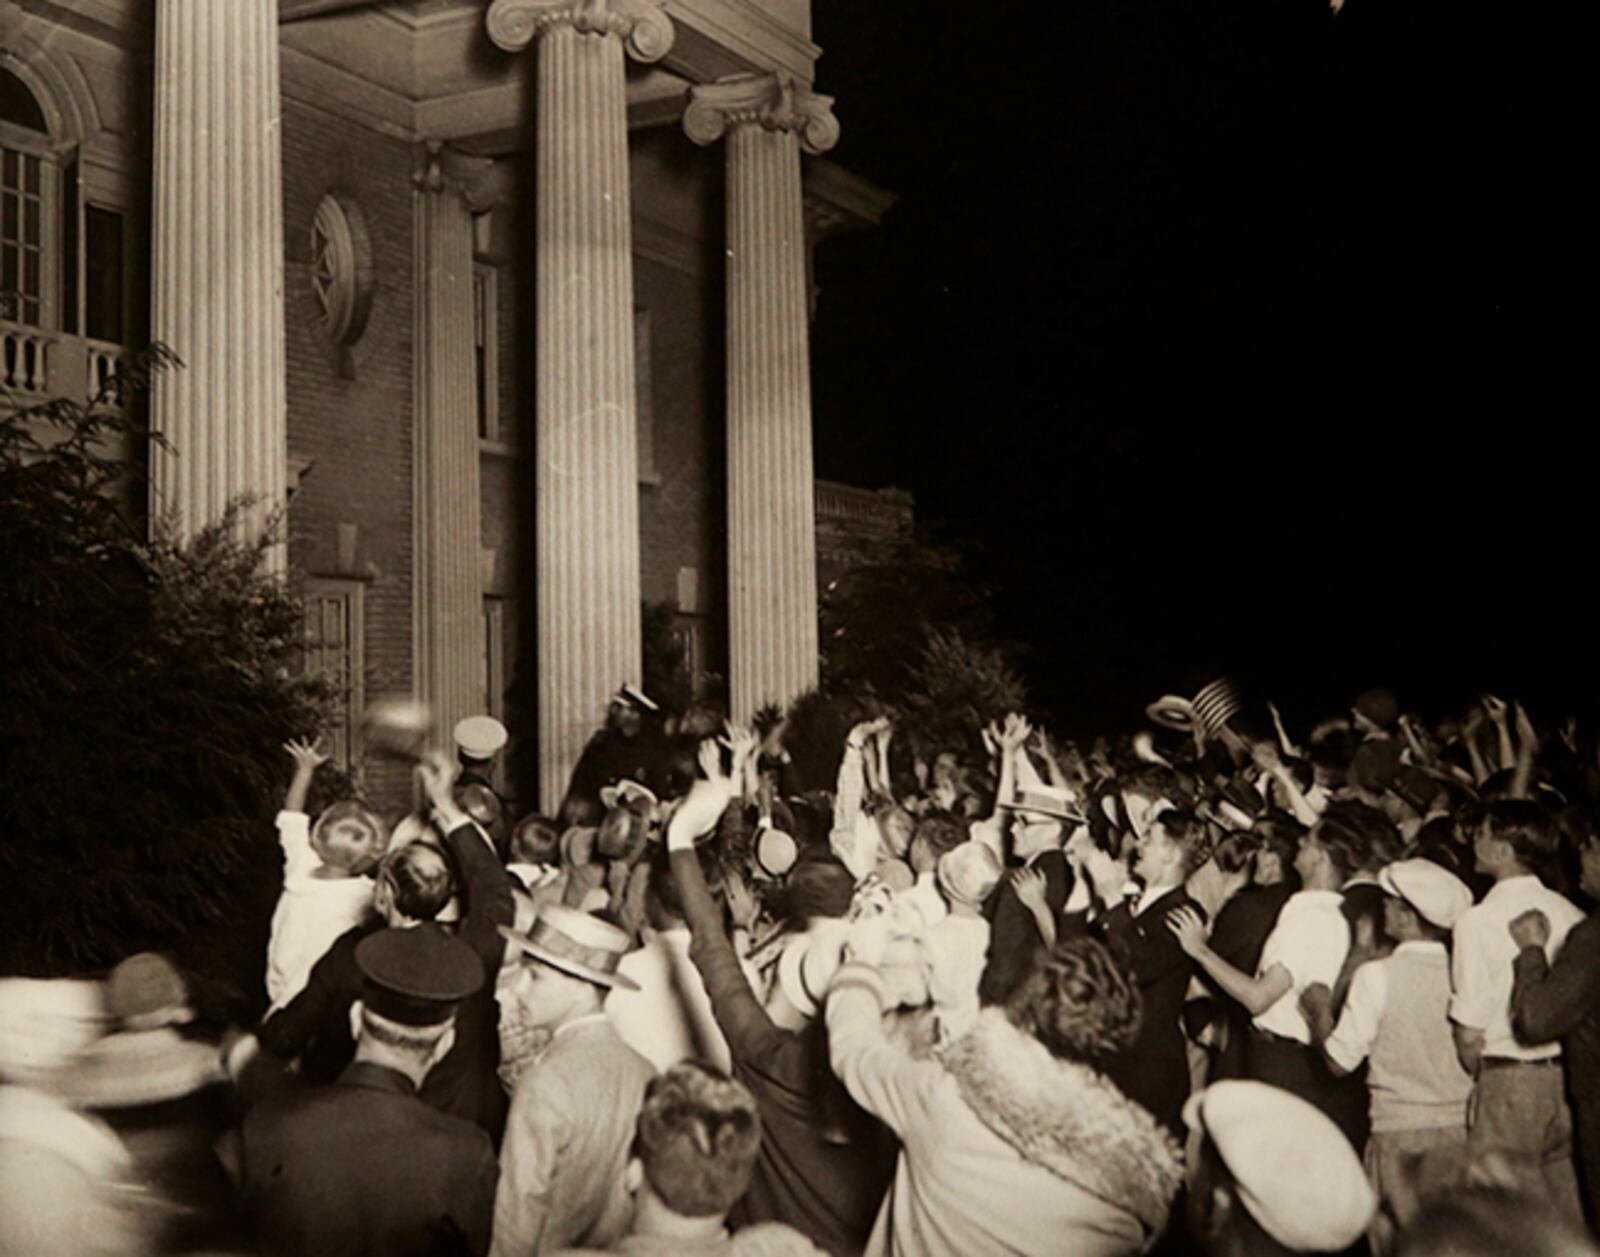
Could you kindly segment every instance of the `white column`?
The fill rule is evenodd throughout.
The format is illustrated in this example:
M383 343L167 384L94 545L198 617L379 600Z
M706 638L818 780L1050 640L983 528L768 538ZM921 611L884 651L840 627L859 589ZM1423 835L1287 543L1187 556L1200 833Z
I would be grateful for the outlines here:
M536 101L536 522L539 725L542 806L557 807L586 739L603 720L609 696L622 681L638 678L641 662L631 234L624 57L652 62L664 55L672 43L672 23L654 0L494 0L486 16L489 34L499 47L513 52L539 40Z
M480 470L476 412L472 219L461 189L441 168L440 153L434 152L415 180L414 208L417 287L415 315L414 533L415 671L418 695L434 707L439 729L448 732L460 718L483 710L485 685L481 576Z
M240 519L246 531L257 534L285 501L286 440L278 4L273 0L158 0L156 10L153 264L153 334L186 364L157 374L152 395L152 426L172 447L152 443L151 514L168 514L184 537L217 520L239 494L254 498ZM274 567L283 568L283 546L272 549Z
M683 122L689 138L705 146L727 135L726 234L730 686L733 715L743 721L767 701L785 706L818 679L817 606L806 245L800 154L826 152L839 138L831 99L772 75L736 76L693 89Z

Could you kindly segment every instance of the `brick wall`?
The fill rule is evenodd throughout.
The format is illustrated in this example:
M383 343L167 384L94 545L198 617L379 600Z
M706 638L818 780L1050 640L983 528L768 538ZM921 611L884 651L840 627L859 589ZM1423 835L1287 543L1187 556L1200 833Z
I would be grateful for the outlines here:
M413 294L412 147L294 99L292 83L285 82L283 142L288 443L292 462L310 462L290 505L291 563L296 575L361 577L364 581L365 698L409 693L412 687L412 484ZM334 188L353 199L366 220L374 260L374 297L365 333L352 347L337 350L322 331L318 304L310 284L310 232L316 205ZM373 760L367 764L366 789L379 806L395 811L410 805L409 771L400 766ZM352 572L341 564L336 542L340 523L357 526L359 540Z

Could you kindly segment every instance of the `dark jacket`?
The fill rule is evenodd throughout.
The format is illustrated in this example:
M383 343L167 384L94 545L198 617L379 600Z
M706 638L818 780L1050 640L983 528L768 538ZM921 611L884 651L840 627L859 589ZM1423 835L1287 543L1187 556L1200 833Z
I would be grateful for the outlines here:
M251 1111L244 1122L242 1166L245 1197L264 1251L275 1254L398 1257L485 1253L489 1244L497 1171L493 1148L484 1130L420 1102L409 1079L393 1070L357 1061L332 1085L265 1102Z
M894 1171L897 1147L883 1126L854 1103L830 1068L825 1026L819 1018L798 1033L776 1027L751 990L693 852L679 850L669 857L692 934L691 957L703 977L715 1016L729 1044L734 1073L754 1094L760 1112L763 1136L748 1191L728 1216L732 1227L765 1221L786 1222L835 1255L860 1253L865 1244Z
M456 1010L456 1044L427 1076L419 1097L439 1110L478 1123L497 1143L504 1128L508 1099L497 1075L499 1062L498 1007L493 993L505 946L496 926L512 924L515 909L508 875L474 824L458 826L446 839L461 879L462 917L455 934L477 952L484 967L485 985ZM362 994L362 975L355 961L355 947L372 927L362 926L342 934L313 968L305 989L261 1026L256 1034L265 1049L281 1059L301 1058L301 1075L310 1083L331 1083L352 1059L354 1048L349 1026L349 1008ZM417 928L445 929L432 923Z
M1515 979L1512 998L1513 1026L1518 1038L1529 1043L1542 1043L1561 1037L1568 1088L1573 1104L1579 1166L1586 1206L1592 1226L1600 1223L1600 914L1592 914L1570 931L1552 965L1548 965L1542 947L1523 947L1515 962Z
M1189 1092L1190 1075L1180 1015L1195 966L1166 924L1170 915L1189 906L1204 914L1181 886L1163 894L1136 917L1133 912L1135 901L1126 899L1102 917L1097 926L1111 951L1132 973L1141 997L1140 1029L1132 1045L1105 1065L1104 1073L1131 1099L1140 1103L1171 1131L1181 1133L1181 1113Z
M992 926L987 963L979 987L980 1004L985 1005L1003 1004L1026 971L1033 955L1043 943L1031 911L1018 899L1008 877L1003 879L985 907ZM1058 849L1041 854L1032 866L1045 874L1045 900L1051 911L1059 916L1071 891L1073 875L1064 853Z

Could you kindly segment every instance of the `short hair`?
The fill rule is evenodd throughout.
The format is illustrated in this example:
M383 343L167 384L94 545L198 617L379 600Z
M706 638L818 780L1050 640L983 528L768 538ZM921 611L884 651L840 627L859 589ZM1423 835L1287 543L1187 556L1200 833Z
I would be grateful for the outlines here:
M1183 850L1183 871L1186 876L1194 872L1210 857L1211 851L1210 835L1205 824L1188 809L1165 808L1154 819L1172 841L1178 844Z
M1507 800L1492 801L1485 810L1484 821L1490 837L1510 845L1518 861L1525 865L1537 865L1556 853L1559 843L1556 825L1549 811L1542 805L1530 800Z
M431 842L419 841L408 844L389 854L382 863L381 876L386 877L393 888L395 908L408 919L432 921L453 895L455 881L446 851Z
M834 855L808 853L801 856L785 878L791 918L798 922L808 922L816 917L836 918L843 917L848 913L854 896L855 882L847 867Z
M514 862L541 864L555 863L559 861L559 832L551 820L539 814L528 814L518 821L510 839L510 854Z
M1327 850L1337 868L1346 878L1366 867L1391 863L1398 855L1402 846L1398 831L1392 821L1378 809L1359 802L1342 801L1330 805L1319 819L1313 831L1317 842Z
M949 812L938 810L926 814L917 821L912 839L926 842L937 855L942 855L962 844L968 837L968 827Z
M388 844L389 832L380 819L364 802L356 798L345 798L330 804L317 818L312 834L317 849L329 863L358 874L370 871L379 863ZM354 844L340 840L340 834L348 834L355 840Z
M1248 831L1232 831L1224 834L1212 849L1211 856L1222 872L1232 874L1246 870L1257 852L1263 844L1263 838L1258 834Z
M1148 799L1161 798L1182 806L1190 800L1178 772L1168 767L1156 764L1142 764L1136 768L1119 776L1116 781L1116 787L1119 793L1126 793Z
M420 1025L405 1024L380 1015L363 1004L361 1011L362 1033L387 1047L423 1056L432 1050L454 1022L453 1016L442 1022Z
M722 1216L747 1190L760 1147L761 1127L755 1099L745 1085L698 1061L689 1060L671 1067L648 1083L638 1121L635 1148L652 1191L675 1213L689 1217Z
M1012 1022L1041 1042L1053 1055L1068 1060L1096 1064L1125 1051L1138 1034L1142 1011L1140 996L1134 981L1106 947L1094 939L1080 936L1060 940L1052 949L1036 951L1029 969L1006 1002L1006 1014Z

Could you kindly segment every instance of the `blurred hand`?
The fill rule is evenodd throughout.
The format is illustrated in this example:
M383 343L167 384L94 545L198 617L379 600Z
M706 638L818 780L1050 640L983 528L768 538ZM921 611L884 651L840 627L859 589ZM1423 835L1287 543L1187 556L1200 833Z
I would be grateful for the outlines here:
M1011 885L1019 901L1031 910L1048 910L1046 899L1046 878L1044 872L1038 869L1020 869L1010 874Z
M1282 769L1282 760L1277 747L1272 743L1265 741L1260 741L1253 744L1251 752L1253 761L1258 768L1264 772L1272 773Z
M1514 722L1517 733L1519 744L1531 748L1536 748L1539 744L1539 738L1534 726L1524 707L1519 700L1514 705Z
M1200 913L1192 907L1184 907L1168 915L1166 922L1168 928L1174 935L1183 951L1192 958L1196 958L1207 949L1208 928Z
M1483 707L1491 720L1497 725L1505 725L1507 717L1507 706L1504 701L1495 696L1486 693L1481 696Z
M1550 939L1550 927L1548 919L1543 912L1537 909L1531 909L1520 914L1509 923L1508 929L1512 938L1519 949L1531 946L1544 948Z
M441 810L454 809L453 787L459 774L459 765L440 750L434 749L425 752L418 764L418 772L425 794L432 805Z
M728 736L724 743L732 752L734 777L738 776L743 768L756 753L759 745L759 740L753 730L744 726L734 726L730 724L726 726Z
M888 913L876 913L860 916L850 924L845 943L845 954L848 961L876 968L881 964L889 940L890 920Z

